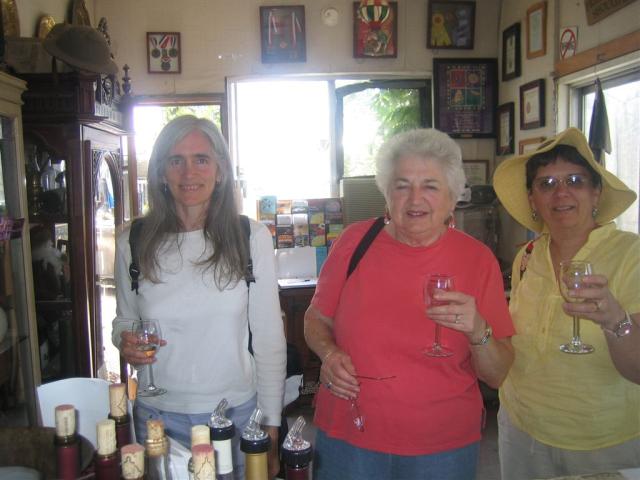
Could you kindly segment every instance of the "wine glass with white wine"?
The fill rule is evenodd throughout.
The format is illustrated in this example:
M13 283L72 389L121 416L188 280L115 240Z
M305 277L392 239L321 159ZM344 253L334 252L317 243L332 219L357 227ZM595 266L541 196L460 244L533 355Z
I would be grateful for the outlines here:
M569 290L576 290L582 287L584 277L592 274L592 266L590 262L584 261L569 261L560 263L559 280L559 286L563 297L567 302L574 303L584 302L584 299L575 297L569 295ZM573 315L573 333L571 341L560 346L562 352L573 354L587 354L591 353L595 350L593 346L582 342L580 335L580 319L578 315Z
M146 319L134 322L132 330L136 337L138 342L137 349L142 352L148 357L153 357L159 348L162 338L161 330L157 320ZM137 391L137 395L143 397L158 396L166 393L166 389L155 386L152 365L148 363L148 383L146 387Z

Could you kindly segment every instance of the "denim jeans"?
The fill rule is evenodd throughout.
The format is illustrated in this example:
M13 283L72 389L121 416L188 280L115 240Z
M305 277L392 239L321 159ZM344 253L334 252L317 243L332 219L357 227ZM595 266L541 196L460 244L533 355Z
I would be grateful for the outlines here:
M134 427L137 441L142 445L147 437L146 421L150 419L161 419L164 423L166 435L182 444L185 448L190 449L191 435L191 425L207 425L212 412L199 414L186 414L163 411L144 404L140 400L136 400L133 409ZM240 435L248 423L249 419L257 404L257 397L255 397L241 405L227 409L226 415L235 425L235 435L232 441L233 464L235 480L244 480L244 454L240 449Z
M475 480L479 446L479 442L457 449L430 455L406 456L390 454L368 450L353 446L341 440L331 438L318 429L316 439L315 452L313 464L313 480L334 480L338 479L365 480Z

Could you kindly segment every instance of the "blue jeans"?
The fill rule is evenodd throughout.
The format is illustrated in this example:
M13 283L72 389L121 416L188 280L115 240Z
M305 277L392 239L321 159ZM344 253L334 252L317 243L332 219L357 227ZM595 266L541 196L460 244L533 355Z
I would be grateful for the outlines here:
M479 447L479 442L457 449L430 455L406 456L390 454L368 450L353 446L341 440L331 438L319 429L317 432L313 465L313 480L334 480L338 479L359 480L471 480L475 479Z
M208 425L211 413L193 414L186 414L163 411L144 404L140 400L136 400L133 409L134 426L137 442L143 444L147 437L146 421L150 419L163 419L166 434L180 443L186 448L190 450L191 434L191 427L195 425ZM240 435L248 423L249 419L257 404L257 397L255 397L241 405L227 409L226 415L233 423L235 427L235 435L232 441L232 447L234 476L235 480L244 480L244 454L240 449Z

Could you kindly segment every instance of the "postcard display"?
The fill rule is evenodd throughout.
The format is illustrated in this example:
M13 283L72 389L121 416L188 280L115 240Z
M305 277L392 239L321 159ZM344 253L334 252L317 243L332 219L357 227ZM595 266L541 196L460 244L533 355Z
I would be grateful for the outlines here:
M342 205L340 199L335 198L300 200L279 200L274 196L263 196L258 202L258 220L269 228L273 237L274 247L278 249L309 246L316 247L316 257L321 258L326 257L327 250L342 231L343 227Z

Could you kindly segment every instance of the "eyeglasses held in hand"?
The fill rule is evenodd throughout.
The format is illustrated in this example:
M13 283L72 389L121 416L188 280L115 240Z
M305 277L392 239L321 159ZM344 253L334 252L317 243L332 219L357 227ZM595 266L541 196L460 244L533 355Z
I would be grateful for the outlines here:
M556 190L560 184L564 184L568 188L572 190L581 190L591 183L590 179L586 175L578 174L570 174L563 178L548 176L537 178L533 180L533 186L539 193L549 193Z
M350 400L350 408L353 422L356 427L360 432L364 432L365 421L365 417L360 411L360 409L356 399L355 398ZM369 380L386 380L396 378L396 375L381 376L355 375L357 378Z

